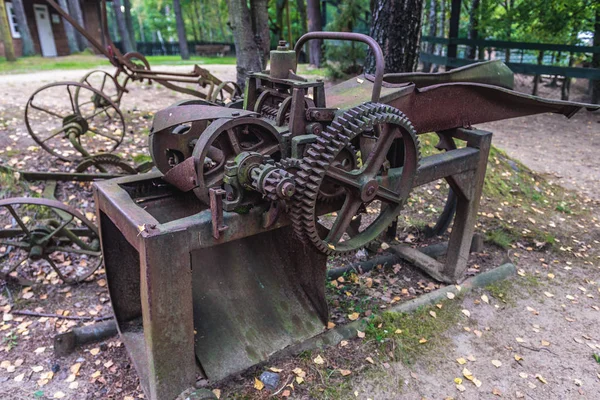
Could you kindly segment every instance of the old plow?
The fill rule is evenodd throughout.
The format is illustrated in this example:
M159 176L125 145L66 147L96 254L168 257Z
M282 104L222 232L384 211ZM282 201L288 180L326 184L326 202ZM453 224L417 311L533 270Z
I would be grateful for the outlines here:
M283 43L272 53L270 70L252 74L247 82L243 109L187 104L174 106L156 113L150 136L151 155L159 172L104 181L95 185L102 248L112 303L120 331L150 399L172 399L203 375L214 382L262 362L288 346L322 333L329 317L324 288L327 256L349 254L369 245L394 226L413 188L445 178L452 190L449 208L440 218L439 227L447 226L455 213L444 262L430 257L422 268L434 278L447 283L460 281L466 268L493 134L473 128L478 123L548 112L570 116L587 105L531 97L512 90L513 73L501 62L488 62L437 74L386 74L381 49L369 36L346 33L310 33L299 39L294 52ZM377 62L375 75L361 75L325 90L324 82L296 75L297 54L304 43L314 38L359 41L369 44ZM438 133L440 153L425 157L421 153L419 135L430 132Z

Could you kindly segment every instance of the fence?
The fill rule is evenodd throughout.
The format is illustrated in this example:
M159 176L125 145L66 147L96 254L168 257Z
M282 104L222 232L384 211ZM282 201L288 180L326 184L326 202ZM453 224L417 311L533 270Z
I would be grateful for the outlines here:
M152 55L179 55L180 53L179 42L136 42L136 50L141 53L147 56ZM217 45L230 46L230 52L224 55L229 56L235 56L235 47L233 43L214 42L196 41L188 41L188 49L190 54L192 55L196 54L196 45ZM113 42L121 52L125 52L121 41L117 42Z
M443 38L427 36L422 36L422 43L431 43L442 46L441 54L434 54L423 51L420 54L420 60L425 63L457 67L466 65L487 59L499 59L505 62L513 72L528 75L555 75L570 78L581 78L593 80L600 80L600 69L582 66L578 67L572 66L575 61L575 54L600 54L600 47L517 42L489 40L477 40L454 38ZM476 47L480 53L485 54L485 58L473 59L466 58L466 52L469 47ZM448 57L448 49L453 47L458 57ZM505 61L508 50L509 60ZM511 61L519 58L519 62Z

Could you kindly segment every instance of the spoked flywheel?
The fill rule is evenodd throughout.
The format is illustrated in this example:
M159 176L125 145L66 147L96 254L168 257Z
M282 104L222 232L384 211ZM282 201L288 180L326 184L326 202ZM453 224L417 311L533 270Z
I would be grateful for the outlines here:
M419 142L412 124L399 110L387 105L367 103L344 112L336 118L308 149L296 175L297 195L290 215L293 221L296 234L306 242L312 243L321 251L328 254L345 254L365 246L379 236L395 219L402 209L412 188L420 160ZM346 150L349 144L361 149L363 165L351 165L351 169L339 166L340 154ZM343 192L336 202L328 203L319 197L322 187L342 188ZM361 222L357 229L355 221L360 218Z
M62 82L48 85L38 89L28 100L25 110L25 123L29 133L32 137L44 150L65 161L71 161L96 154L111 152L119 146L123 139L125 131L125 121L123 115L115 103L103 93L89 86L76 82ZM97 107L97 103L102 105Z
M5 276L15 272L29 280L35 280L39 275L44 274L44 260L66 284L77 283L89 277L102 263L102 256L98 232L94 224L76 210L56 200L33 198L11 198L0 201L0 273Z

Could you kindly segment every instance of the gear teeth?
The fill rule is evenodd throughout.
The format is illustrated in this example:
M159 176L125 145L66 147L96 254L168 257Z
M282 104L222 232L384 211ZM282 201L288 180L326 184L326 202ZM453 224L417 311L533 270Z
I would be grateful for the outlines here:
M297 191L293 205L294 211L289 214L294 226L294 232L303 243L311 243L320 251L328 255L337 254L348 254L365 246L369 243L368 239L355 248L338 249L321 239L318 233L316 210L319 201L326 201L320 198L321 186L325 177L325 173L335 160L339 153L347 146L351 146L351 141L362 133L372 130L375 125L386 124L400 125L410 135L417 154L417 170L420 160L420 144L415 131L409 120L398 110L392 106L375 103L366 102L358 106L344 112L333 120L307 149L307 156L300 164L296 175ZM368 234L364 236L375 237L379 235Z

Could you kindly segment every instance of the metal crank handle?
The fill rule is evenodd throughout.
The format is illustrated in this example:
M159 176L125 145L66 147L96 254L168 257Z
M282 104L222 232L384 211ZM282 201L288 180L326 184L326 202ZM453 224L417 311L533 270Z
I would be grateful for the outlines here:
M300 50L305 43L311 40L319 39L353 41L366 43L371 49L375 57L376 69L371 100L373 102L379 102L384 73L385 63L382 51L380 45L371 37L360 33L342 32L309 32L299 38L294 48L295 49L297 61L300 54Z

